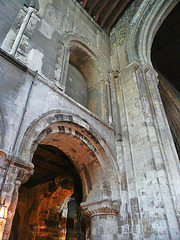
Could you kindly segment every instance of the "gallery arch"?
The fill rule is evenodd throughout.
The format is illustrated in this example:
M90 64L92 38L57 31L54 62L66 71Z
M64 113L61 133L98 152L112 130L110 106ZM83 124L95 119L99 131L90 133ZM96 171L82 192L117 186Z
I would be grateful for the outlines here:
M106 97L107 99L106 86L105 79L95 56L84 44L78 41L71 41L69 44L69 63L67 76L65 92L71 97L81 104L86 107L92 112L107 121L108 108L107 110L107 102ZM72 73L79 72L78 74L74 74L72 79ZM72 84L77 87L72 89ZM106 106L103 109L102 106Z
M36 173L36 167L46 154L40 150L44 148L47 151L55 151L59 152L63 151L62 155L66 157L60 162L65 165L69 162L68 157L77 171L76 176L73 181L67 188L64 184L67 193L65 197L66 202L65 206L67 209L67 201L72 194L74 188L74 195L76 196L75 190L80 185L77 181L77 177L79 174L82 184L82 191L77 190L82 197L78 197L78 204L81 204L83 215L88 217L86 228L86 233L84 233L84 238L88 239L90 225L98 228L103 227L103 222L98 226L90 224L89 221L97 221L101 214L108 216L107 220L109 224L113 224L113 228L117 231L117 224L116 220L120 203L119 200L119 189L118 178L116 174L115 162L112 155L98 133L88 125L88 124L77 117L70 114L55 112L57 113L50 113L35 121L26 132L22 141L19 153L19 157L26 162L31 161L34 155L35 175ZM62 178L67 171L61 171L60 175L50 180L49 183L52 187L54 181L56 190L53 194L58 198L59 194L57 186L55 183L59 182L59 186L62 191ZM71 182L73 178L71 174L70 167L66 166ZM42 186L40 184L41 191L46 192L47 184ZM53 168L56 169L55 165L61 164L56 159L56 163L53 163ZM91 236L95 236L97 231L91 230ZM35 179L32 178L32 182L37 180L35 176ZM45 165L45 161L41 167ZM41 125L41 131L39 128ZM115 184L109 184L113 182ZM74 239L79 239L78 237Z
M101 103L104 99L100 97L104 94L102 90L103 81L103 74L102 74L95 58L88 48L81 43L76 41L71 41L69 45L70 56L69 57L68 77L66 83L66 88L65 92L69 93L68 95L70 96L82 104L82 105L87 106L88 109L94 113L99 116L103 116L103 112L105 109L102 110L102 104L98 104L99 100ZM75 73L72 68L76 68L79 73L81 73L82 77L79 77L74 74L73 80L69 75L73 76L72 75L72 70ZM71 80L76 88L72 88L70 80ZM78 98L83 98L82 100L78 100ZM79 80L84 79L81 81Z
M60 85L65 91L65 93L95 114L107 122L111 110L109 109L108 104L110 104L110 100L108 94L108 88L109 86L107 73L101 69L103 69L97 55L94 51L90 49L88 41L82 37L76 34L69 33L64 36L64 41L65 45L64 47L63 67L63 73L60 80Z

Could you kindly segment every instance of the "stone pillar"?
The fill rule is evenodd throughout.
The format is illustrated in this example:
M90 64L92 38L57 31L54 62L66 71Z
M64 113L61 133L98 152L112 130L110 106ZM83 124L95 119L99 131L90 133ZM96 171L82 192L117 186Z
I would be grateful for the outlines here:
M67 45L66 47L65 45L63 52L63 57L61 71L61 75L59 84L57 81L56 84L57 86L64 91L65 91L67 78L69 63L70 54L70 50Z
M129 235L126 239L134 238L135 239L178 239L179 233L179 229L177 221L176 206L172 197L176 194L170 189L177 185L176 182L178 178L177 169L172 154L171 159L174 166L175 177L170 176L168 172L169 164L166 159L164 147L159 131L162 119L157 111L163 111L158 107L161 103L157 94L155 84L157 84L155 71L151 76L149 70L143 69L138 63L134 62L120 72L116 80L118 104L120 110L122 133L122 144L118 147L123 149L121 155L118 155L118 161L123 163L126 177L128 193L127 203L128 215ZM164 139L169 139L168 134L165 134L165 129L168 125L164 126L161 133L164 134ZM123 174L120 181L123 182ZM173 177L176 181L172 182ZM124 205L124 199L122 201ZM175 186L170 186L172 184ZM119 158L124 160L122 161Z
M11 230L12 223L15 212L18 199L18 191L20 186L22 182L26 182L28 179L32 174L33 165L30 162L29 166L25 166L19 163L13 161L10 166L8 172L5 183L4 184L0 198L1 203L0 201L2 207L6 209L7 213L7 216L4 220L0 219L0 239L7 240L9 239L9 235ZM6 154L2 151L0 151L0 158L1 182L2 185L2 179L3 179L6 168L6 164L7 164L9 160L7 159L6 158Z
M120 206L120 202L118 201L114 202L109 199L104 199L104 200L96 202L90 203L82 203L81 206L83 210L84 214L90 217L90 227L91 235L90 239L93 240L111 240L118 239L118 215Z
M158 84L157 77L158 75L152 67L147 63L143 65L144 75L148 93L150 97L150 103L151 107L152 115L156 129L156 134L157 138L154 142L153 152L154 154L157 168L157 172L159 177L159 181L163 192L163 197L169 222L170 227L175 233L174 224L172 217L172 211L169 207L173 208L179 221L179 227L180 225L180 180L179 161L177 153L175 147L171 132L164 109L158 88ZM159 144L159 150L156 149ZM159 156L161 153L161 159Z
M10 233L12 225L13 220L15 213L16 208L18 201L18 196L19 188L21 184L21 181L19 180L17 180L15 186L14 191L12 196L12 200L10 205L8 209L8 213L6 223L3 234L3 240L8 240L9 238Z

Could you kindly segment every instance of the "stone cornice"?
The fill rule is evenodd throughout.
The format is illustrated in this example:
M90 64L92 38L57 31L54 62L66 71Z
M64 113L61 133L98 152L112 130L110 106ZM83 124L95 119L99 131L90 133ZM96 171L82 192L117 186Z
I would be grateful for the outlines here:
M6 51L1 48L0 49L0 56L1 56L10 62L23 71L26 72L28 68L27 67L27 66L22 63L18 60L12 55L10 54Z

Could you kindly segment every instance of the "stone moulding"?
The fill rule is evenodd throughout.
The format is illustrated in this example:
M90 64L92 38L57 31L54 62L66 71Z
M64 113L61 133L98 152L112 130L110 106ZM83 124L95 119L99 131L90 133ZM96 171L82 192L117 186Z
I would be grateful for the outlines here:
M84 214L90 217L92 217L98 215L110 215L119 214L120 210L121 202L120 200L115 200L113 201L109 198L105 198L101 200L97 200L92 202L85 202L81 203L81 207L83 211Z
M23 71L26 72L28 68L27 67L27 66L22 63L18 60L12 55L0 48L0 56L4 57L4 58L10 62Z
M152 67L151 58L151 49L154 37L156 33L160 27L163 22L163 21L179 1L179 0L170 1L164 0L158 0L160 1L152 0L154 1L151 0L147 1L143 1L143 2L139 10L132 20L132 24L129 30L129 33L126 44L127 58L129 63L133 62L134 61L138 61L142 63L142 64L147 63L149 63Z
M74 163L79 170L82 172L83 182L85 183L84 187L85 195L90 197L88 199L94 199L95 190L100 192L101 189L97 190L97 185L102 187L104 196L111 196L114 198L119 196L119 177L117 173L117 169L116 162L108 146L104 141L99 133L91 126L85 121L76 115L71 114L58 111L54 111L47 114L43 117L33 122L26 131L22 140L20 146L18 153L17 158L22 159L26 164L32 161L33 156L34 152L37 147L39 143L46 144L50 144L51 138L52 135L64 138L65 136L68 141L68 136L73 136L74 139L78 139L84 144L79 144L82 146L87 146L91 152L91 157L86 159L84 163L89 171L92 164L95 164L96 171L98 171L98 182L92 178L93 185L92 188L93 190L89 192L88 183L84 175L81 165L83 161L80 163L78 159L76 161L76 157L64 144L64 150L67 155L71 158L73 158ZM94 160L90 160L93 156Z
M101 81L102 79L107 80L108 78L108 71L104 70L109 68L110 69L105 61L105 60L102 59L101 56L100 52L93 46L92 47L90 43L87 39L80 35L76 33L71 32L67 32L64 36L63 38L64 50L65 48L68 52L71 46L76 46L80 48L88 54L96 64L100 71L101 75ZM64 81L63 77L61 77L60 82ZM64 58L63 62L66 60L64 59L68 56L64 56ZM66 66L64 64L64 70Z

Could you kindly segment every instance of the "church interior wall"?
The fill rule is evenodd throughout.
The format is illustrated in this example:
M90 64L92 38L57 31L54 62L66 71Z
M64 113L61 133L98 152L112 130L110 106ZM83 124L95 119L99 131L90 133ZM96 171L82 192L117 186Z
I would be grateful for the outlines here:
M86 239L101 239L105 240L116 239L179 239L179 222L180 216L179 201L180 197L178 159L157 85L158 81L157 74L149 60L151 48L150 44L158 27L158 18L167 14L177 1L171 3L164 0L157 1L141 0L135 0L130 4L108 36L75 0L39 0L40 11L33 12L16 51L12 54L15 39L24 20L27 15L27 9L20 0L14 1L1 0L2 4L0 11L0 78L0 99L4 103L0 105L0 129L4 129L0 136L0 148L1 175L5 175L7 162L12 159L7 177L4 184L3 193L0 200L9 210L6 226L4 220L0 227L1 236L3 240L8 240L18 198L18 190L21 184L26 182L35 168L33 164L33 156L40 145L49 145L62 149L72 161L81 177L83 192L83 199L81 203L82 214L88 219L87 233L82 237ZM37 188L40 192L52 185L50 183ZM32 198L30 204L42 195L38 193L36 197ZM43 219L35 218L34 226ZM29 214L30 205L27 209L27 215L33 220ZM38 237L40 227L34 234ZM27 196L20 198L21 204ZM71 194L72 184L67 195ZM19 123L20 128L16 139ZM150 15L154 8L154 14ZM44 208L38 210L44 212Z

